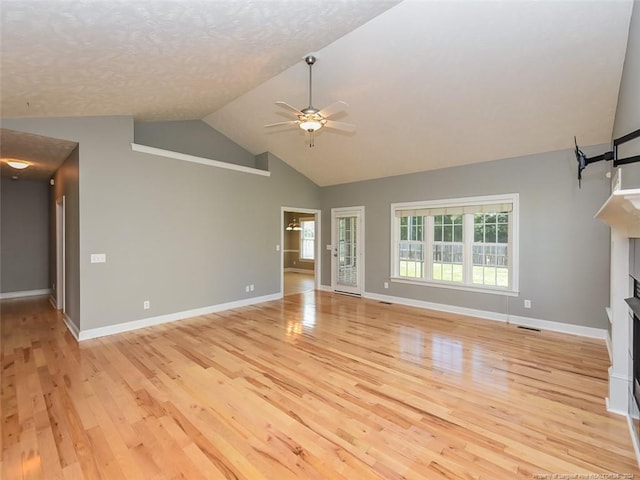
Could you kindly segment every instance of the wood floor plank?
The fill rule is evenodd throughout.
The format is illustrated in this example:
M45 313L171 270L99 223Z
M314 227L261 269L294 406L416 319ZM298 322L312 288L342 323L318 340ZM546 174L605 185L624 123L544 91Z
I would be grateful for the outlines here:
M609 358L603 341L549 332L532 332L496 322L313 291L288 295L282 300L217 313L77 344L46 299L6 300L1 302L2 478L117 479L360 479L453 479L524 480L538 474L640 475L625 419L605 411Z

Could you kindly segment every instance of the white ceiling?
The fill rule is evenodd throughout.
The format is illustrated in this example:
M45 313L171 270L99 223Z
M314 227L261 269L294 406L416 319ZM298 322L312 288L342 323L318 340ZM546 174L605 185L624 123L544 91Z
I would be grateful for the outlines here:
M56 170L72 152L77 145L75 142L23 132L16 131L0 127L0 154L3 159L19 159L30 163L30 167L19 171L11 167L4 162L0 164L0 175L23 180L48 181Z
M200 1L66 2L2 0L1 103L3 117L130 114L141 120L201 118L253 153L272 152L321 186L568 148L576 134L581 145L610 142L632 6L631 0L591 1L554 0L452 1L405 0L401 3L365 0L341 1ZM306 134L300 130L264 130L263 124L286 120L274 102L281 99L299 108L307 107L307 68L301 57L311 51L319 57L314 69L314 106L321 108L339 99L351 105L347 113L333 118L358 125L355 134L346 134L323 129L316 135L315 148L309 148Z
M357 1L269 0L83 0L2 0L1 17L1 87L2 115L6 117L75 116L133 114L139 120L199 119L289 67L310 50L322 48L396 3L388 0Z

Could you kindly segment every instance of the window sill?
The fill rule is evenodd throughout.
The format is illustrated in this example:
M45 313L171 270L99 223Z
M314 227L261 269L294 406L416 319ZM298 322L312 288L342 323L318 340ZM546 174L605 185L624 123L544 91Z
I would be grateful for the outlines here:
M396 283L416 285L427 287L432 287L449 289L466 291L478 293L499 295L516 297L519 296L519 292L517 291L496 287L482 286L484 287L466 285L457 283L437 282L399 277L391 277L390 279L392 283Z

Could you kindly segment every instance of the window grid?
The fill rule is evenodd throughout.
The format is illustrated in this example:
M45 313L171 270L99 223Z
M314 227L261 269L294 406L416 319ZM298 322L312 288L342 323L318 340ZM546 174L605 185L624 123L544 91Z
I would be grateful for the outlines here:
M425 271L424 227L424 217L420 216L408 216L400 218L400 240L398 248L399 258L399 272L401 276L409 278L423 278Z
M478 213L474 215L473 271L472 283L483 285L505 287L509 287L509 258L508 254L509 234L509 214L505 212Z
M473 200L469 205L452 200L450 204L443 205L446 201L424 202L414 202L392 205L394 231L392 235L395 239L393 253L392 278L429 282L467 289L473 287L483 289L515 292L517 288L517 273L513 270L517 262L517 252L511 248L515 238L517 206L517 194L491 197L497 207L508 211L491 211L491 203L484 203L483 197L461 200Z
M313 261L315 258L315 220L301 219L300 222L301 229L300 234L300 260L309 261Z

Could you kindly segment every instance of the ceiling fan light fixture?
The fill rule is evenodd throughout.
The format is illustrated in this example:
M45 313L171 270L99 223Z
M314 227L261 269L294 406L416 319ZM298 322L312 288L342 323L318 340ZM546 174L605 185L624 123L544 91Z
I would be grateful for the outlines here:
M304 130L308 132L313 132L319 130L323 125L322 121L311 119L307 120L303 120L299 123L299 127Z
M16 169L20 170L25 169L31 165L28 162L20 160L7 160L6 163L13 168Z
M285 125L296 125L301 129L309 134L309 147L314 147L314 133L324 127L351 132L355 130L355 126L347 123L328 120L328 118L345 109L348 105L342 101L335 102L322 110L313 107L312 100L312 66L316 61L316 57L309 55L304 58L305 62L309 67L309 103L306 108L299 110L283 101L277 101L275 104L298 116L295 121L273 123L265 125L265 127L273 127Z

